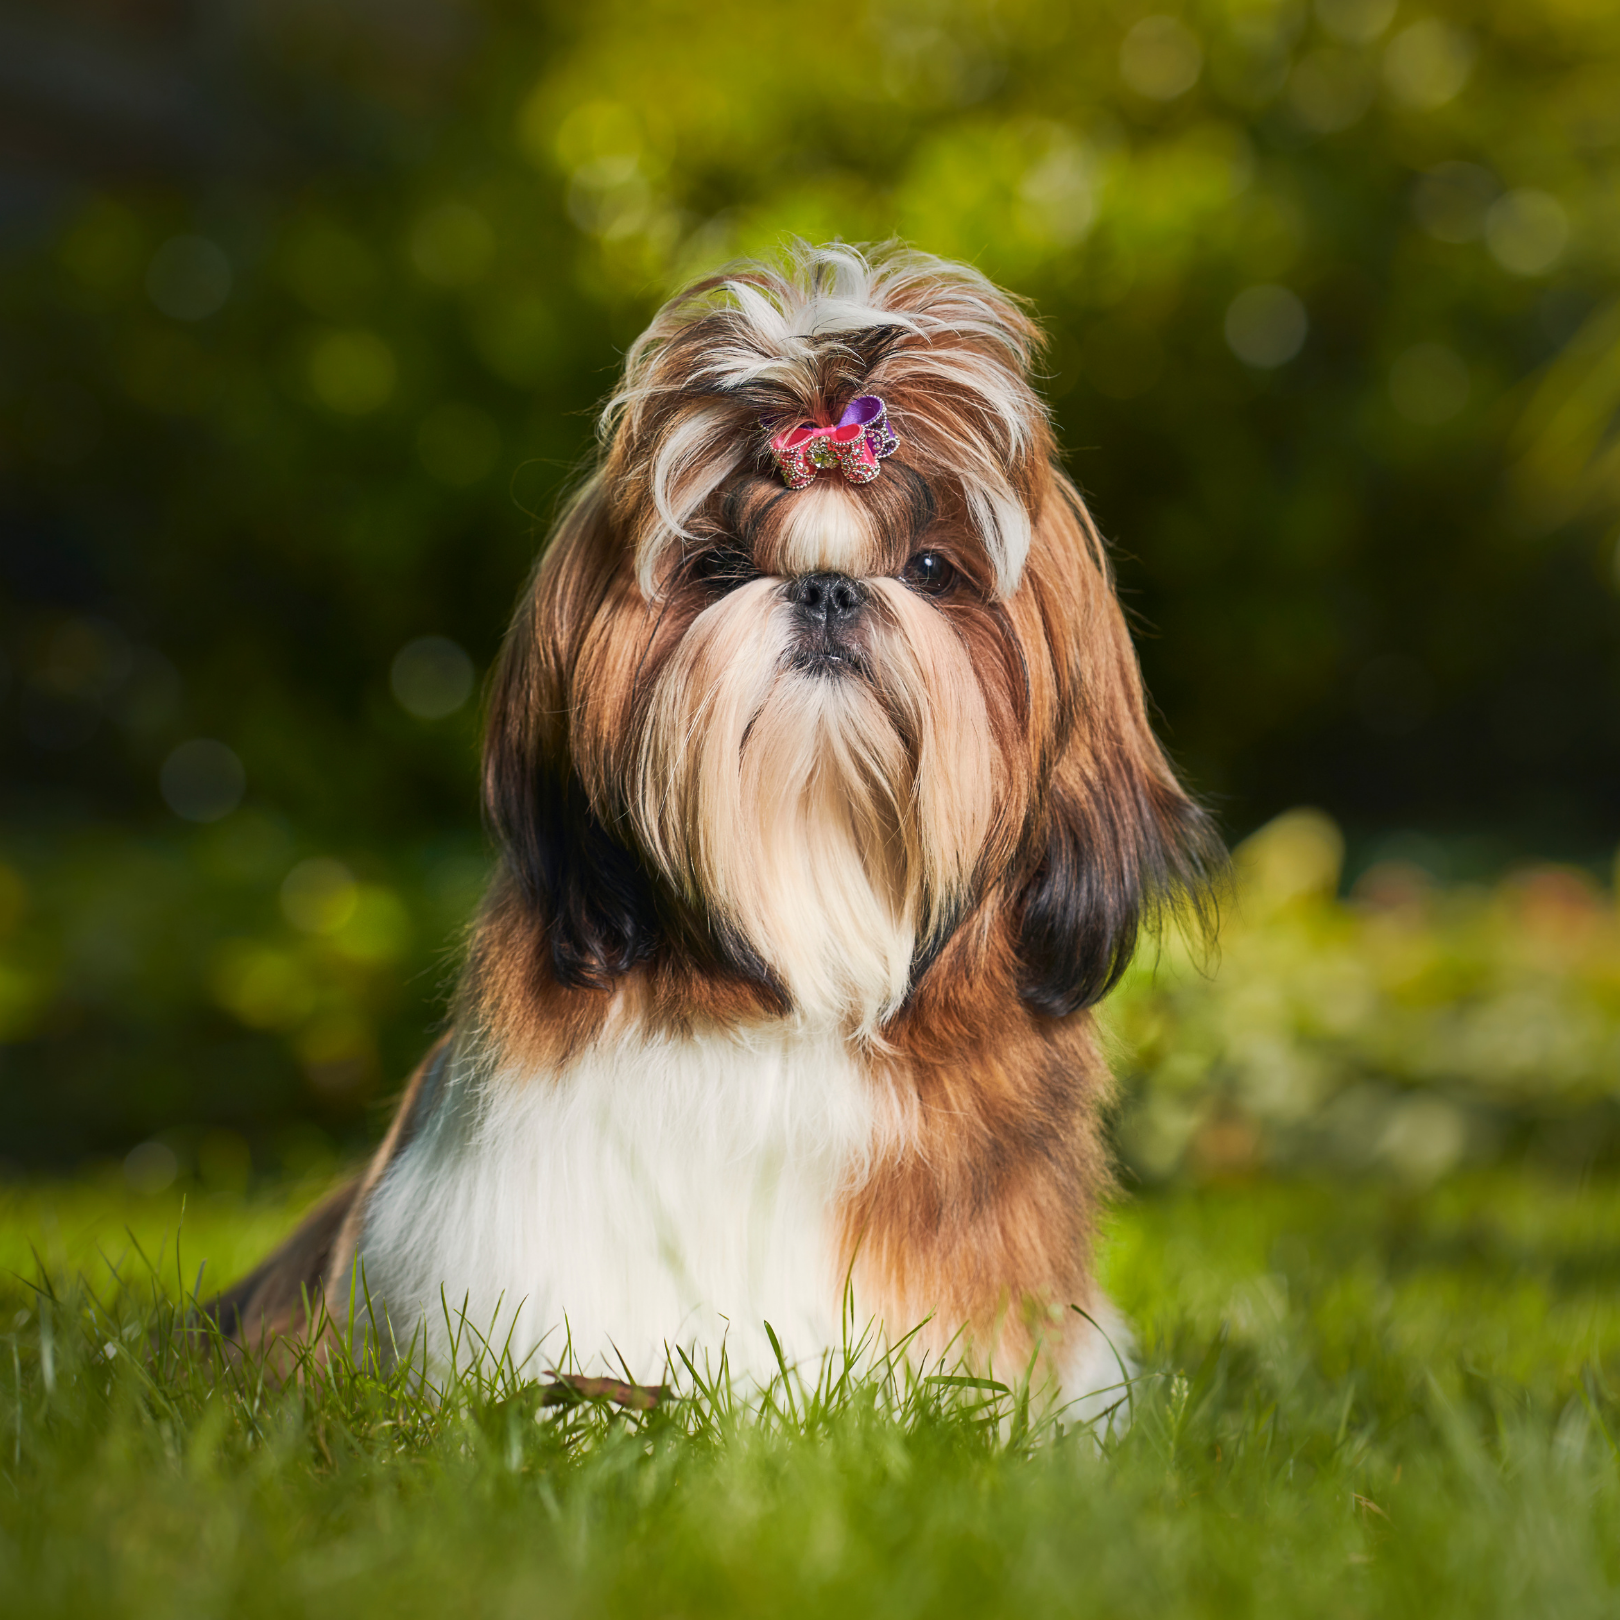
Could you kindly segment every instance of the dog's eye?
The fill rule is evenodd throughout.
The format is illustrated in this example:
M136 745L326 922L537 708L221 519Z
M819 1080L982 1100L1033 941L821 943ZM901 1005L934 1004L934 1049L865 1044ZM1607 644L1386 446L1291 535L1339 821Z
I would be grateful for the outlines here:
M944 593L955 582L956 570L943 555L933 552L921 552L912 557L907 564L902 577L908 585L927 594L936 595Z
M756 572L748 555L735 547L715 546L698 553L687 566L690 579L729 588L739 585L754 577Z

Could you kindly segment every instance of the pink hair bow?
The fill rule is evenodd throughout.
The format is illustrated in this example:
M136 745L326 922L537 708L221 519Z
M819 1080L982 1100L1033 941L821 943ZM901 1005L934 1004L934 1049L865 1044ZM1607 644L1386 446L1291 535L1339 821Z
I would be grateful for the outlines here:
M788 487L798 490L812 484L819 470L837 470L852 484L867 484L876 478L881 470L878 463L898 449L899 441L888 420L885 404L877 395L862 395L851 401L834 427L806 421L774 435L769 442L770 451Z

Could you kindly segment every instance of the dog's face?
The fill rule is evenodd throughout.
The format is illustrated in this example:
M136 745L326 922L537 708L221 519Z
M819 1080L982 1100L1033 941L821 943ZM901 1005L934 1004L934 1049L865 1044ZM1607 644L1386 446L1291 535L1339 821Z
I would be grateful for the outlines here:
M1154 743L1103 551L1078 496L1057 468L1046 413L1028 380L1039 333L1023 311L972 271L921 256L805 249L783 270L752 266L702 284L668 305L633 349L605 420L602 464L564 517L514 625L494 690L485 779L508 870L492 904L503 925L545 941L536 969L562 984L605 986L643 964L700 983L750 984L761 1006L873 1036L897 1016L927 975L1006 979L1041 1013L1060 1014L1096 999L1128 959L1144 903L1195 873L1206 831ZM771 459L770 435L800 422L827 424L863 395L879 395L900 443L865 483L831 468L792 489Z

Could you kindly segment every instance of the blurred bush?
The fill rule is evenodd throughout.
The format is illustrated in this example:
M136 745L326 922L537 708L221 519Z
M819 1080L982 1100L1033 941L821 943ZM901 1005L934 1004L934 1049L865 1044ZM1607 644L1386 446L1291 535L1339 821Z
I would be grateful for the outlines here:
M1268 1166L1388 1170L1422 1183L1461 1164L1528 1152L1570 1167L1613 1158L1620 1145L1620 906L1584 870L1528 864L1495 883L1440 886L1422 866L1395 858L1367 867L1346 899L1338 898L1344 838L1322 811L1296 809L1255 832L1237 851L1235 888L1213 957L1178 935L1141 955L1104 1014L1126 1088L1119 1137L1127 1163L1143 1177L1232 1173Z
M787 8L497 0L250 0L224 9L175 0L15 0L0 10L9 157L0 174L0 860L12 874L0 1074L11 1159L114 1150L177 1120L266 1140L307 1120L353 1135L378 1088L399 1078L437 1014L442 962L482 855L475 814L476 688L623 347L680 279L783 237L907 238L973 261L1035 301L1054 338L1044 380L1075 470L1110 535L1172 748L1239 834L1303 799L1325 805L1348 832L1352 877L1402 829L1426 831L1452 877L1487 876L1523 850L1592 865L1620 828L1620 437L1620 11L1592 0L1510 8L1479 0L1213 0L1171 5L886 0L841 19L836 46L806 46L804 18Z
M295 1168L353 1138L414 1067L447 1003L461 932L487 876L486 854L476 836L445 837L405 849L358 845L344 860L296 842L282 821L243 809L193 833L137 841L100 828L54 839L10 842L0 866L0 1051L6 1064L8 1116L0 1167L123 1150L160 1129L175 1172L194 1168L207 1140L267 1165Z

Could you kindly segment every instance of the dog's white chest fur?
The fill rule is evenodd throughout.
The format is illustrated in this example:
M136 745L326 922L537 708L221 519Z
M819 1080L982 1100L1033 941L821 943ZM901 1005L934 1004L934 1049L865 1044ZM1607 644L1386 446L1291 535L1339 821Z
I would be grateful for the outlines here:
M532 1377L554 1366L656 1383L679 1345L715 1363L723 1341L732 1372L745 1378L770 1377L776 1363L762 1324L770 1322L790 1359L810 1361L841 1342L842 1277L832 1227L838 1196L862 1175L877 1143L880 1119L871 1079L858 1068L841 1039L780 1029L701 1038L637 1038L599 1044L560 1072L526 1072L451 1062L426 1120L386 1173L371 1199L358 1246L367 1289L384 1307L399 1347L424 1330L431 1362L448 1361L451 1333L463 1332L459 1361L476 1359L482 1335Z

